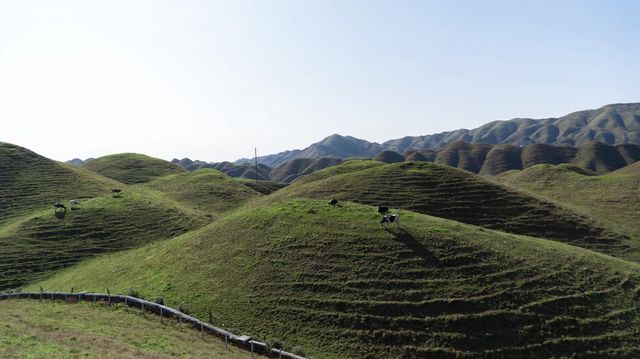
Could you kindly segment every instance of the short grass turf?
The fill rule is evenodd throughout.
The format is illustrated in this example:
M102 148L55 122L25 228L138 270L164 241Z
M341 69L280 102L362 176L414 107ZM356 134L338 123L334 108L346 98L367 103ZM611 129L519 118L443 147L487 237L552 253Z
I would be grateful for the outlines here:
M218 171L213 169L200 169L193 172L182 173L165 176L155 179L143 185L145 187L157 190L164 193L170 198L179 202L187 204L200 211L213 214L220 214L226 211L236 208L249 200L259 197L262 194L238 181L233 179Z
M0 142L0 224L9 219L23 215L23 211L46 208L53 209L54 202L61 202L68 206L70 199L81 199L91 198L111 193L111 189L122 185L117 182L87 170L45 158L27 149L14 145Z
M564 165L538 165L519 171L509 171L494 177L496 181L541 195L570 206L576 210L598 220L619 232L625 233L632 237L631 250L626 257L640 262L640 161L634 164L608 174L598 176L590 175L572 166Z
M59 359L84 357L95 358L226 358L238 359L252 358L250 353L230 345L226 348L223 341L210 335L201 336L199 332L186 326L182 327L175 321L165 319L162 324L157 316L150 314L143 314L138 310L118 305L93 304L89 303L67 304L60 302L43 302L24 300L0 300L0 357L5 358Z
M478 175L450 167L431 163L414 162L391 164L384 164L380 162L355 160L320 171L298 180L289 186L265 198L264 202L271 202L286 198L307 198L348 200L371 205L383 205L405 209L493 229L514 233L557 240L617 256L626 257L630 244L627 236L603 225L597 220L562 204L489 181Z
M54 212L54 208L28 212L0 227L0 289L14 288L31 281L42 279L56 270L75 264L83 259L104 253L133 248L151 242L169 238L199 227L209 222L205 215L184 208L174 202L138 189L130 189L115 197L109 195L88 200L81 202L77 209L68 208L66 212Z
M181 167L164 160L151 157L146 155L133 153L124 153L100 157L85 164L83 167L102 175L116 180L123 183L129 184L146 182L155 178L171 174L186 172Z
M559 242L508 234L400 209L401 227L382 230L377 212L370 206L345 202L339 207L328 206L325 201L299 199L276 203L249 210L236 212L203 228L172 239L86 261L25 289L101 291L110 286L112 293L135 290L147 297L161 297L172 306L188 306L195 315L205 319L210 309L216 325L264 339L279 338L287 347L302 346L309 356L327 358L635 358L640 357L640 322L638 314L640 282L639 265Z

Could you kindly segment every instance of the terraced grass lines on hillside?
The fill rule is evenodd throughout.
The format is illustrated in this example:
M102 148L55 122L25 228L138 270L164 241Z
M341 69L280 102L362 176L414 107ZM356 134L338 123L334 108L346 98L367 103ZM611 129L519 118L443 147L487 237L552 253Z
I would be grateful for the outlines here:
M583 170L570 166L562 165L558 166L544 165L535 166L522 171L508 171L494 178L498 181L539 194L572 206L577 210L599 220L618 231L627 233L633 238L631 242L632 250L627 256L640 262L640 162L639 162L609 174L598 176L591 175Z
M624 256L628 246L628 240L625 236L604 228L594 220L558 204L501 186L486 180L479 176L449 167L435 164L414 162L385 165L372 161L349 161L345 164L311 174L266 199L272 202L282 198L294 198L298 197L348 200L373 205L388 205L494 229L515 233L554 239L611 254Z
M158 190L164 193L170 198L177 201L188 204L199 210L207 212L220 213L236 207L245 202L253 198L259 197L260 193L216 170L210 169L201 169L194 172L183 173L166 176L156 179L144 185L146 187Z
M293 200L236 213L197 231L138 249L90 260L29 288L94 290L108 286L119 293L134 288L147 297L163 296L169 304L187 303L196 315L204 317L210 308L215 324L262 338L280 337L288 347L301 344L310 355L325 358L539 358L562 357L599 358L637 358L640 354L640 320L637 314L640 284L637 265L557 242L507 234L402 210L402 227L384 231L378 223L379 218L372 207L344 202L341 207L328 206L325 201Z
M231 346L226 347L223 341L208 335L203 337L196 331L169 320L161 323L155 315L143 315L137 310L122 307L88 303L68 304L58 302L12 301L0 301L0 357L5 358L57 359L87 357L94 358L170 358L178 356L185 358L214 358L247 359L253 357L247 351Z
M108 252L132 248L151 242L172 237L201 226L207 222L204 215L193 212L188 212L172 203L142 192L124 192L120 197L105 196L82 202L79 209L55 214L53 209L29 213L0 229L0 289L12 288L51 275L53 271L72 265L85 258Z
M184 172L185 170L178 166L167 161L147 156L142 154L130 153L124 153L105 156L93 160L85 164L84 167L99 174L127 184L146 182L157 177Z
M31 151L21 147L5 143L0 143L0 223L11 218L22 215L24 211L46 208L52 208L53 203L59 201L67 201L75 198L79 199L90 198L110 193L111 188L118 186L118 183L86 170L47 159Z

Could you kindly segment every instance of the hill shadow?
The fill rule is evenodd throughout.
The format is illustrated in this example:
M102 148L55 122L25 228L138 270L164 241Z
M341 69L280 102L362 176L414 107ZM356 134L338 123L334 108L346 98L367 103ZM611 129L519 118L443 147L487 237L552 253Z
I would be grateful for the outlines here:
M422 244L410 233L404 229L400 228L396 228L394 229L387 229L388 232L392 234L395 238L395 240L403 244L408 248L414 252L414 254L422 258L425 262L425 264L432 266L440 266L441 264L438 258Z

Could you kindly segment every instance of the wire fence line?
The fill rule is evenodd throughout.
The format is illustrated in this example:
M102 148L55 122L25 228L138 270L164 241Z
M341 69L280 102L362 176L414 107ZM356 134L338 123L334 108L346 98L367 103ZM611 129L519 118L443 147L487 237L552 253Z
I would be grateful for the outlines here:
M229 343L246 350L259 354L264 354L281 359L305 359L307 358L280 349L270 348L266 343L255 340L249 336L243 335L238 335L195 318L173 308L153 302L130 296L98 293L40 292L25 292L23 293L8 293L0 294L0 300L18 299L51 300L60 300L70 303L76 303L81 301L88 302L105 302L109 304L115 304L120 303L159 315L163 318L172 318L190 325L195 329L217 336L225 340L225 343Z

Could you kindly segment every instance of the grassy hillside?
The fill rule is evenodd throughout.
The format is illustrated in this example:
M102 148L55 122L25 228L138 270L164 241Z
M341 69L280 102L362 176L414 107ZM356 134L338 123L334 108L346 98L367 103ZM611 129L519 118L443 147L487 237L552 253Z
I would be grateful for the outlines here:
M0 301L0 357L5 358L60 359L85 357L100 358L169 358L178 356L192 358L219 358L246 359L251 358L251 353L232 346L225 347L224 342L212 336L201 337L197 331L186 327L181 328L178 323L166 320L161 324L156 316L148 314L143 316L139 311L121 306L83 303L77 304L66 304L59 302L43 302L23 301Z
M250 199L259 197L260 193L216 170L212 169L201 169L194 172L182 173L161 177L144 184L145 187L160 191L166 194L169 198L189 205L198 210L210 213L218 214L236 207Z
M204 215L184 208L170 201L143 191L127 189L120 197L104 196L82 202L77 210L68 209L66 214L54 213L53 208L34 212L29 212L0 228L0 289L15 287L51 275L53 271L72 265L83 259L103 253L132 248L151 242L172 237L203 225L207 220Z
M127 184L146 182L157 177L184 172L185 170L178 166L167 161L140 154L130 153L124 153L105 156L96 159L85 164L84 167L102 175Z
M47 208L52 208L53 202L62 201L68 204L68 199L81 199L94 197L110 193L112 188L119 185L118 183L96 174L90 171L47 159L27 149L7 143L0 143L0 223L14 217L22 215L24 211Z
M274 201L283 198L295 198L299 197L329 199L334 198L374 205L383 205L411 210L453 220L514 233L554 239L615 255L625 255L628 243L627 238L604 228L591 218L547 200L498 185L476 175L449 167L428 163L402 163L386 165L376 161L349 161L342 165L330 168L301 179L288 187L269 196L266 200Z
M300 177L317 171L329 167L337 165L343 162L343 160L338 158L330 158L327 157L318 159L306 158L297 158L293 160L285 162L271 170L269 177L272 181L289 183Z
M599 176L571 166L562 165L558 166L544 165L537 165L522 171L510 171L495 177L497 181L539 194L569 205L579 211L597 219L620 232L627 233L633 237L631 258L635 260L640 260L640 208L640 162L608 174Z
M131 287L148 297L162 296L171 305L185 303L201 318L211 309L215 324L264 338L280 338L287 346L302 345L310 355L325 358L404 358L419 357L442 358L538 358L542 357L635 358L640 354L640 324L636 305L640 290L640 278L637 265L557 242L503 233L401 210L402 226L385 232L378 223L379 217L370 206L344 202L341 207L328 206L325 201L293 200L236 213L194 232L123 253L111 254L82 263L30 288L94 290L110 287L111 291L127 292Z

